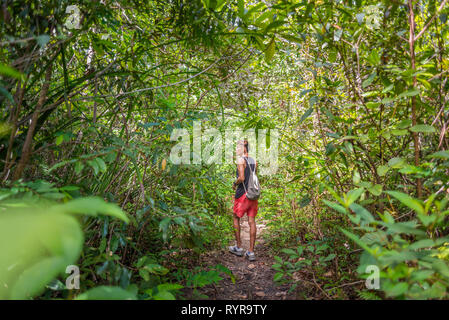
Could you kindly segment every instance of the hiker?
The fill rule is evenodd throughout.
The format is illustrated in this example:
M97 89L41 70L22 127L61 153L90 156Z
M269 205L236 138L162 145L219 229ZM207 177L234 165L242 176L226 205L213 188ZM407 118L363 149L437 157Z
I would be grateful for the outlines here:
M238 141L236 146L237 162L237 168L236 173L237 179L233 184L233 189L235 190L233 214L236 241L236 245L228 247L230 252L238 256L243 256L244 251L241 244L240 229L240 219L247 213L250 230L250 248L246 251L245 256L251 261L255 260L254 248L256 236L256 228L255 217L258 211L258 200L251 200L247 198L248 184L251 172L255 172L258 163L252 158L248 156L249 146L248 141L244 140L245 141Z

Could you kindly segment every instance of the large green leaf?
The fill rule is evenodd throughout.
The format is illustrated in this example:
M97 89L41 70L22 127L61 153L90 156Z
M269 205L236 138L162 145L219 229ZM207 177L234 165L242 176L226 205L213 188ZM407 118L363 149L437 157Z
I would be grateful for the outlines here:
M126 215L115 205L105 202L99 198L81 198L63 204L51 205L44 203L35 203L17 202L17 206L9 205L7 209L2 211L0 215L0 243L4 244L0 253L0 299L22 299L31 298L41 293L49 282L60 274L64 274L67 266L74 264L81 253L83 241L83 234L79 222L72 214L79 214L96 215L100 213L110 215L128 221Z
M424 208L420 201L420 200L412 198L412 197L404 193L396 191L386 191L384 192L392 196L398 200L403 204L420 214L424 214Z
M72 214L83 214L87 215L96 216L99 214L109 215L120 219L128 223L129 219L126 215L116 204L108 203L100 198L96 197L88 197L76 199L67 203L55 206L55 210L59 210L62 212Z
M0 215L0 243L4 244L0 253L0 299L21 299L30 298L41 293L47 283L59 274L64 273L67 266L75 263L82 249L83 235L78 221L73 217L53 209L44 209L33 207L10 209Z
M448 159L449 159L449 150L440 150L442 151L438 151L429 155L428 157L431 158Z
M435 132L435 128L433 126L424 124L417 124L419 125L412 126L409 130L413 132L427 133L431 133Z
M328 206L337 211L343 214L346 214L347 212L347 210L342 206L336 203L323 199L322 201Z
M21 79L23 76L20 72L13 68L9 66L2 64L0 64L0 75Z
M363 219L369 223L375 221L375 220L371 214L370 212L360 205L356 203L352 203L350 206L351 211L352 210Z
M348 231L341 228L339 228L346 236L352 240L362 248L366 250L368 253L373 254L373 250L362 240L356 235Z
M346 206L348 207L360 197L364 191L364 188L356 188L358 189L351 190L346 194L345 201Z
M134 294L119 287L100 286L95 288L91 289L76 297L76 300L136 300L136 296Z
M392 168L402 168L406 163L405 159L398 157L394 157L396 158L393 158L388 161L388 165Z
M275 43L275 38L273 37L267 46L266 50L265 51L265 60L267 63L271 62L272 59L275 53L276 44Z
M386 174L389 170L389 166L384 165L380 165L382 166L377 167L377 174L380 176L385 176Z

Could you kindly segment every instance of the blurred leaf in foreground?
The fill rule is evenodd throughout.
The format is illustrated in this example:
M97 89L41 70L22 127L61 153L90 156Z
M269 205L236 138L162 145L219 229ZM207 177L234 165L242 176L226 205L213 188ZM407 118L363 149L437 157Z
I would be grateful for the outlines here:
M80 223L72 214L84 214L95 215L99 213L114 216L128 222L126 215L115 205L106 202L99 198L92 198L77 199L69 202L48 207L32 205L23 202L21 206L4 208L0 214L0 242L2 246L0 253L0 299L24 299L31 298L41 293L49 282L60 274L64 274L67 266L75 263L81 252L84 238Z

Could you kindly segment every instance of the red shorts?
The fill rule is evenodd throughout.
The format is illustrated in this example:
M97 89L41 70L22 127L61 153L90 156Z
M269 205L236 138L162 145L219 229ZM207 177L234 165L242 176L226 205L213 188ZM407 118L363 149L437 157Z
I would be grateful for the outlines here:
M250 200L246 197L246 193L237 199L234 199L234 206L233 211L236 216L240 218L242 218L243 217L246 212L249 217L254 217L257 215L258 209L258 200Z

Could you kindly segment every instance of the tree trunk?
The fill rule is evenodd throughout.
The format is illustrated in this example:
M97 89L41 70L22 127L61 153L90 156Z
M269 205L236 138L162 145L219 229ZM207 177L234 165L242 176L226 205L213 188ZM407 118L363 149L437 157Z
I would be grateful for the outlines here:
M29 159L32 149L32 143L37 122L40 112L45 102L47 97L47 93L49 89L52 72L53 63L50 63L46 72L45 77L45 81L42 87L38 101L34 112L31 121L27 134L24 145L23 145L21 158L14 173L13 181L21 178L25 167Z

